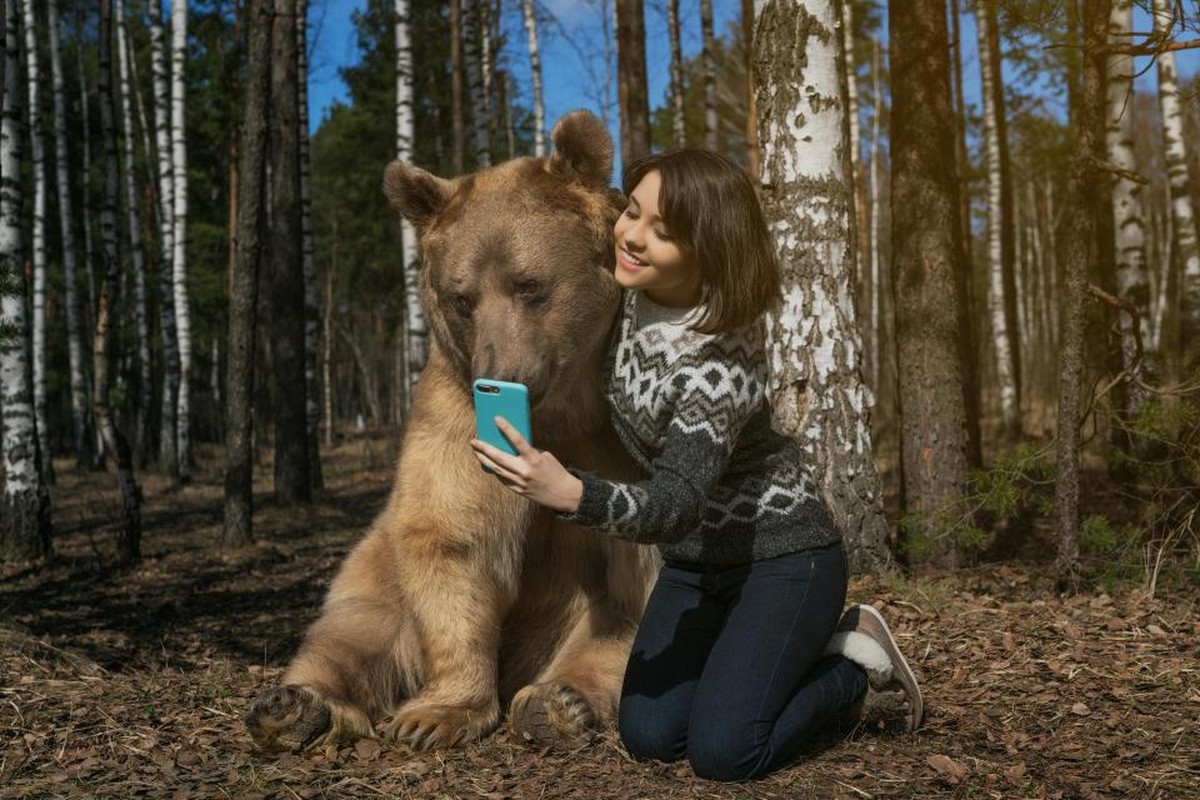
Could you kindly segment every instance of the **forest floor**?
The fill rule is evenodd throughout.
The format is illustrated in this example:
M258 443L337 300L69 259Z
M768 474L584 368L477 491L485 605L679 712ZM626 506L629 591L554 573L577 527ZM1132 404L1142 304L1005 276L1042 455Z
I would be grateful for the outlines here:
M272 755L256 752L240 718L252 697L278 680L340 560L384 503L390 482L393 447L362 436L335 447L323 462L327 491L312 508L282 508L265 494L256 513L256 546L232 551L219 549L221 484L216 451L204 452L194 481L180 489L151 474L139 476L145 494L143 560L135 569L115 570L110 556L119 506L113 475L75 473L62 461L53 494L57 558L51 565L0 570L0 798L303 798L326 797L555 798L1196 798L1200 772L1200 588L1194 579L1162 582L1152 598L1140 584L1116 585L1073 596L1056 595L1046 564L994 562L916 577L868 576L853 580L850 597L882 609L923 684L928 708L925 726L913 735L859 730L821 742L800 764L754 783L721 786L695 778L685 766L633 763L611 731L589 746L568 754L533 750L504 729L467 748L424 753L366 740L331 753ZM269 468L257 475L269 487Z

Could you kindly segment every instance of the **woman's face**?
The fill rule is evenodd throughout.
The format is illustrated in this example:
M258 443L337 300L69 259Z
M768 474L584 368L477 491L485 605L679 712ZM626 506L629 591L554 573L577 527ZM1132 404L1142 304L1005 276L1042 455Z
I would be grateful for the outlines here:
M701 295L701 283L699 270L693 259L686 255L671 235L659 213L658 202L662 175L656 170L647 173L631 191L628 206L617 221L614 230L616 245L616 280L624 288L642 290L652 302L668 307L689 308L698 305Z

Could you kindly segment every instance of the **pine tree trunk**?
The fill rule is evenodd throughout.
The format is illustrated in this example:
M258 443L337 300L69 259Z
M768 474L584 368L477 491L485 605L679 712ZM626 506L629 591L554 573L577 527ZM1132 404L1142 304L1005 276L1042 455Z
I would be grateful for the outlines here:
M1171 193L1171 206L1175 256L1183 271L1182 282L1184 309L1181 321L1182 351L1185 365L1195 355L1189 352L1196 347L1200 333L1200 248L1197 243L1196 222L1187 163L1187 143L1184 137L1183 118L1173 51L1165 51L1156 56L1165 160ZM1153 0L1154 32L1169 41L1173 22L1171 6L1166 0Z
M117 411L111 405L110 388L114 342L114 313L120 277L119 241L117 214L119 187L119 165L111 59L112 21L112 0L101 0L99 100L100 100L102 137L105 144L105 181L101 223L105 270L98 303L93 347L95 416L109 454L116 463L118 486L121 494L124 516L117 543L118 558L123 564L140 560L141 519L140 514L140 491L135 482L132 452L117 423Z
M93 434L88 404L77 276L78 267L71 199L71 184L67 140L67 127L64 78L59 40L59 0L48 0L48 20L55 131L56 172L64 280L70 389L76 462L79 468L89 468L94 459Z
M954 129L944 123L953 115L949 79L949 47L944 0L908 0L902 13L894 0L888 14L890 50L892 102L891 126L893 279L897 308L898 372L901 415L901 454L903 511L913 521L902 533L923 538L931 547L933 560L941 566L956 567L960 557L951 534L968 520L961 519L968 476L966 422L958 341L960 291L956 277L962 269L957 175L952 161L944 156L954 148Z
M545 138L545 110L543 92L542 75L534 0L521 0L522 12L527 37L531 71L533 112L535 129L534 134L534 156L539 157L546 155ZM398 4L408 0L398 0Z
M876 568L886 560L887 523L883 513L881 484L872 459L867 389L860 380L861 355L849 280L852 263L851 185L845 172L847 136L838 65L840 16L833 1L767 0L757 5L755 36L756 89L763 162L762 180L764 210L774 236L784 280L784 304L768 321L768 353L776 426L802 443L809 468L823 493L856 567Z
M324 488L320 465L320 428L321 409L318 376L318 355L321 312L311 208L310 149L308 102L307 17L309 0L296 0L299 163L303 276L304 282L304 354L306 413L306 441L308 449L308 473L313 494Z
M668 16L668 29L670 48L670 96L672 112L672 134L674 147L681 148L686 147L686 128L685 124L683 62L680 31L679 10L680 0L668 0L667 6Z
M757 179L760 175L761 169L760 147L758 142L756 99L754 69L754 0L741 0L742 29L744 54L744 68L746 77L747 109L746 134L747 146L747 165L749 174Z
M970 185L969 174L971 166L966 145L966 108L963 95L963 40L961 34L961 20L958 0L951 0L950 13L954 57L951 61L957 172L959 180L958 198L960 206L960 240L962 249L958 279L959 313L959 337L968 439L968 461L972 468L980 468L982 464L982 446L980 424L980 383L977 352L976 321L970 219Z
M464 69L463 56L463 17L462 2L471 0L449 0L449 25L450 47L452 129L452 165L455 176L463 174L466 162L466 135L464 115L463 78Z
M45 235L46 183L45 146L41 107L41 94L42 76L39 66L39 56L36 33L37 26L32 0L21 0L23 8L27 81L27 111L33 185L33 197L31 231L32 295L31 320L31 351L35 424L39 445L43 475L48 483L53 483L46 415L46 298L47 260Z
M124 0L115 0L114 8L120 85L122 130L124 135L124 177L128 231L133 272L135 333L138 358L138 392L134 438L134 450L140 463L144 463L145 451L149 441L149 409L152 393L151 361L147 320L145 276L145 256L142 236L141 215L136 168L131 87L129 76L129 55L125 27Z
M988 213L987 242L989 285L988 303L997 368L1003 426L1006 436L1013 440L1020 435L1021 423L1015 361L1014 331L1010 329L1007 312L1003 237L1004 225L1004 191L1001 134L998 120L1002 110L997 107L995 81L999 65L993 65L991 42L994 24L989 0L977 0L976 11L983 104L984 132L988 187L987 208Z
M467 90L470 107L471 133L471 152L475 168L491 166L490 145L488 138L488 124L490 113L484 82L485 65L481 53L481 40L483 32L481 3L487 0L462 0L462 50L466 75Z
M245 93L240 143L237 261L230 289L228 360L225 400L225 449L226 453L223 540L227 546L248 544L253 538L252 514L253 506L252 478L254 435L252 401L255 377L258 277L265 243L264 239L268 133L266 125L271 87L271 39L273 20L272 0L249 0L245 10L247 38Z
M36 559L51 554L49 499L40 470L31 370L26 351L30 334L25 306L21 219L20 147L21 119L19 80L20 45L18 39L20 16L16 0L8 0L5 5L3 106L0 115L0 406L3 410L3 424L0 428L0 449L3 459L3 500L0 509L0 563Z
M186 86L185 77L188 0L172 0L172 34L171 117L173 183L173 290L180 364L176 421L178 473L182 482L190 479L190 384L192 353L190 314L187 284L187 221L188 217L186 127Z
M174 169L171 145L171 104L160 0L149 0L155 131L159 191L158 222L159 257L158 261L160 332L162 343L163 374L159 442L159 467L164 474L173 479L179 479L177 410L180 380L180 366L174 292Z
M336 249L331 265L326 274L326 281L322 345L322 365L325 435L325 443L327 447L332 448L334 441L333 387L332 376L332 324L333 290L336 273Z
M405 367L405 409L409 405L427 358L428 344L428 332L419 292L419 276L420 266L415 229L408 220L401 219L401 250L404 273L405 298L404 333ZM409 5L408 0L396 0L397 82L397 126L396 159L406 162L412 162L415 133L415 119L413 111L412 52L408 21ZM530 38L531 53L536 53L536 32ZM537 130L540 135L544 119Z
M644 13L643 0L616 0L615 9L617 25L618 102L620 117L621 161L625 168L638 159L650 153L649 109L646 70Z
M884 290L881 271L882 203L881 191L883 168L882 121L885 113L882 76L882 46L877 38L874 42L873 74L874 84L874 101L872 131L872 151L869 207L870 211L870 299L868 319L865 327L867 331L866 353L874 392L878 398L884 379L884 356L880 345L882 321L881 299Z
M271 350L274 369L272 396L275 452L274 473L276 498L281 504L308 503L312 498L308 467L304 356L304 293L299 162L298 69L295 0L276 0L271 59L272 125L269 149L270 203L269 221Z
M1057 571L1060 588L1076 589L1080 579L1079 550L1080 518L1080 459L1083 389L1085 305L1089 252L1094 221L1103 200L1095 164L1103 158L1102 143L1097 135L1104 112L1105 100L1103 89L1105 58L1102 51L1106 38L1110 0L1096 0L1083 4L1083 65L1080 95L1077 151L1072 168L1071 193L1068 227L1070 237L1065 259L1065 279L1061 302L1060 392L1059 397L1056 495L1058 536Z
M702 63L704 79L704 147L715 152L718 148L718 122L716 93L717 89L716 47L715 42L712 0L699 0L699 4L702 33Z

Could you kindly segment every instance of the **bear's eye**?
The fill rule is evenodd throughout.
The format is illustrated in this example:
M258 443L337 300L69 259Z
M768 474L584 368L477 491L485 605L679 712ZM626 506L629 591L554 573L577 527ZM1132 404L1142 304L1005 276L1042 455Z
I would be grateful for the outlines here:
M466 294L454 294L452 301L456 311L463 316L468 316L473 312L474 302L472 298Z
M530 299L536 297L540 292L542 287L538 281L532 279L528 279L517 282L516 291L519 296L525 299Z

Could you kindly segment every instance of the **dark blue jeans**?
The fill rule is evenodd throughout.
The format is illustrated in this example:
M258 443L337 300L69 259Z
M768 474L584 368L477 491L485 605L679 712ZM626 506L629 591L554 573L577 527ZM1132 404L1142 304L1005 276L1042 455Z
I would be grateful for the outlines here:
M669 564L662 569L641 621L625 675L619 712L619 729L623 741L634 758L674 761L687 756L697 776L725 782L755 778L794 761L819 728L863 695L868 685L864 670L842 656L821 656L842 614L847 584L847 567L843 546L838 545L727 568L708 569Z

